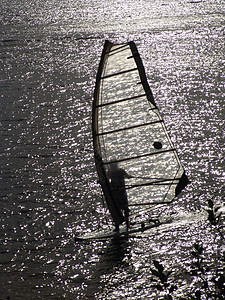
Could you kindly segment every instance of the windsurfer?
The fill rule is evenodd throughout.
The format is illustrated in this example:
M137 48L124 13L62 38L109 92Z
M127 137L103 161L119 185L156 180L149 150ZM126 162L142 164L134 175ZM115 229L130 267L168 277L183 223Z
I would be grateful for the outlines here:
M129 219L129 212L127 195L125 187L125 178L130 178L134 177L130 175L123 169L118 167L117 163L114 163L110 165L110 166L108 174L110 180L110 184L113 197L120 210L124 211L124 216L126 223L127 228L128 230L130 226ZM119 231L119 225L116 225L115 231Z

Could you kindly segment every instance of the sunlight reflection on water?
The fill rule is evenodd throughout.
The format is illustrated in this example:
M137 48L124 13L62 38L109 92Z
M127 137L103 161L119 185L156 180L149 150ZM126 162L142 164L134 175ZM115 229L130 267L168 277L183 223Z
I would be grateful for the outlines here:
M187 291L189 281L182 276L190 264L190 253L192 245L199 240L203 243L208 254L207 262L213 265L215 252L221 253L220 240L207 225L205 212L202 208L210 197L220 204L224 196L224 142L223 113L224 91L224 43L220 2L205 1L197 3L173 1L138 1L114 2L110 5L97 1L80 4L76 1L63 2L60 7L57 1L37 2L31 6L29 2L18 5L4 5L3 31L1 47L4 66L1 79L1 135L3 139L1 146L1 234L2 238L0 283L3 297L30 299L58 298L97 299L117 299L122 296L128 299L157 299L158 294L152 285L151 267L153 259L161 261L168 269L172 268L174 277L182 282L176 294ZM113 225L105 216L93 159L91 128L91 105L97 67L105 38L121 42L134 39L143 60L147 76L156 101L178 153L192 183L169 208L158 208L152 213L173 218L172 222L128 240L85 243L74 243L73 239L75 235ZM75 39L92 36L92 39Z

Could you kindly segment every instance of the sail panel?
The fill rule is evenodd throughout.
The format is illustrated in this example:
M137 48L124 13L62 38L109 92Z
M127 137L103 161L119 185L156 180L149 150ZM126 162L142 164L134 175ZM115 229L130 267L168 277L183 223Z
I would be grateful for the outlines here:
M157 121L161 119L154 110L155 107L149 105L149 104L146 100L146 96L139 97L130 99L126 98L123 99L128 99L120 102L111 102L111 105L104 106L99 108L99 124L101 125L99 128L100 132L102 133L115 130L122 128L129 127L133 125L138 125L152 122ZM124 118L120 118L121 113L123 114ZM110 118L113 114L114 118ZM105 120L101 120L102 117Z
M156 154L159 152L168 150L172 149L169 141L166 134L162 129L161 123L151 123L148 125L142 124L142 126L136 127L131 127L131 129L121 128L121 131L117 131L106 134L99 137L103 145L104 143L104 148L102 154L105 162L112 161L118 161L123 160L127 158L133 157L137 157L152 154ZM154 144L156 141L162 144L162 149L155 149ZM149 134L150 129L152 133L150 136ZM171 155L174 157L176 156L173 154Z
M106 41L104 48L97 78L93 108L93 134L96 165L98 165L100 160L104 176L97 166L99 176L104 179L100 180L103 190L109 189L110 181L108 175L111 165L115 163L133 177L126 180L125 186L129 205L137 211L139 206L155 203L166 203L174 198L184 187L187 183L183 168L166 129L157 107L155 103L144 72L144 68L134 42L122 45L115 45ZM112 195L105 193L108 202L114 202Z
M137 69L132 70L128 69L129 71L126 73L114 73L114 76L102 78L101 83L102 88L100 94L100 104L106 104L106 103L126 98L133 97L141 95L145 93L142 86L139 84L140 80L139 74ZM135 85L136 89L133 88L135 83Z

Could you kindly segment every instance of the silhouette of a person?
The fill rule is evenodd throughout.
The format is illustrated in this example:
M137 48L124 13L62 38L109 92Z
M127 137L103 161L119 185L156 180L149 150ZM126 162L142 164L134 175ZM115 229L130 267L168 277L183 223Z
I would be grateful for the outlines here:
M110 166L108 174L110 182L110 187L112 192L113 198L116 203L121 210L124 211L124 215L126 223L127 228L128 230L130 226L129 221L129 212L127 195L125 187L125 178L130 178L134 177L130 175L123 169L118 167L117 163L114 163L110 165ZM119 225L116 225L115 231L119 231Z

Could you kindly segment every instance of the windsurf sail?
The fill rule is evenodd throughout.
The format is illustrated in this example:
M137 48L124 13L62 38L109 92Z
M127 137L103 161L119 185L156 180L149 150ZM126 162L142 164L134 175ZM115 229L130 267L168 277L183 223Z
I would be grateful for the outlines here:
M97 76L94 95L92 127L94 151L95 161L100 183L104 194L106 202L115 224L120 224L124 221L124 217L112 191L109 173L112 166L116 164L118 168L123 170L133 178L124 177L125 185L123 188L127 196L129 209L136 213L142 208L156 204L162 204L170 202L184 189L188 182L187 176L186 176L177 153L166 130L165 125L154 100L151 90L148 84L143 64L134 42L119 45L106 41L103 50Z

